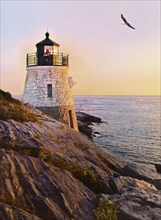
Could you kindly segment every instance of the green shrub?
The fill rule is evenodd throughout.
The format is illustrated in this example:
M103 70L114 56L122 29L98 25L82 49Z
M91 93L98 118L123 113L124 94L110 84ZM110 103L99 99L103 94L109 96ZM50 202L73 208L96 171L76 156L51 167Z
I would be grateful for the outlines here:
M96 220L118 220L118 210L119 206L111 200L106 200L102 197L101 197L98 202L96 209L94 211L94 215L95 213Z

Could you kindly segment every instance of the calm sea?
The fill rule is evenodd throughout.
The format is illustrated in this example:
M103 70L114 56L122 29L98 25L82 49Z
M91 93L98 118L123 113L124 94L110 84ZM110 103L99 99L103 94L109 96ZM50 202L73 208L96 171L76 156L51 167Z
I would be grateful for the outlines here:
M95 137L94 141L103 147L107 149L113 153L128 161L150 164L161 163L161 97L152 97L130 96L77 96L73 99L75 99L76 111L81 111L100 117L104 122L98 125L94 125L93 128L94 130L99 132L100 134Z

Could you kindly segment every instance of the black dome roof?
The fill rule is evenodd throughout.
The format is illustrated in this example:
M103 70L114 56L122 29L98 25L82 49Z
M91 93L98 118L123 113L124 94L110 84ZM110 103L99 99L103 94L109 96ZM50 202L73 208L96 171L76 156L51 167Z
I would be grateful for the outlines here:
M47 37L42 41L36 44L36 47L40 45L46 45L53 46L54 45L58 46L60 45L55 42L49 39L49 34L47 31L45 35Z

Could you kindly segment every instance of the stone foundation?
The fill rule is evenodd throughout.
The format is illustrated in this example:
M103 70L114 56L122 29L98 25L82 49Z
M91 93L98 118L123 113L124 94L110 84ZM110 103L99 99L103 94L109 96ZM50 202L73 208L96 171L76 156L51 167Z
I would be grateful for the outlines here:
M78 130L77 124L77 120L75 110L74 104L73 106L57 106L53 107L47 106L43 107L39 106L36 106L37 109L51 116L55 119L60 121L68 125L75 130Z

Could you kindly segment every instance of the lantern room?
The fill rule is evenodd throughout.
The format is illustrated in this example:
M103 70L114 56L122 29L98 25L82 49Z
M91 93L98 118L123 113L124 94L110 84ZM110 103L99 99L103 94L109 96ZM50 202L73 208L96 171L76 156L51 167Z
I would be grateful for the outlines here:
M49 34L48 31L45 35L46 37L44 40L36 44L37 52L32 54L27 54L27 66L42 66L46 65L46 66L50 65L55 66L68 66L68 55L62 54L64 53L59 53L59 44L58 44L49 38Z

